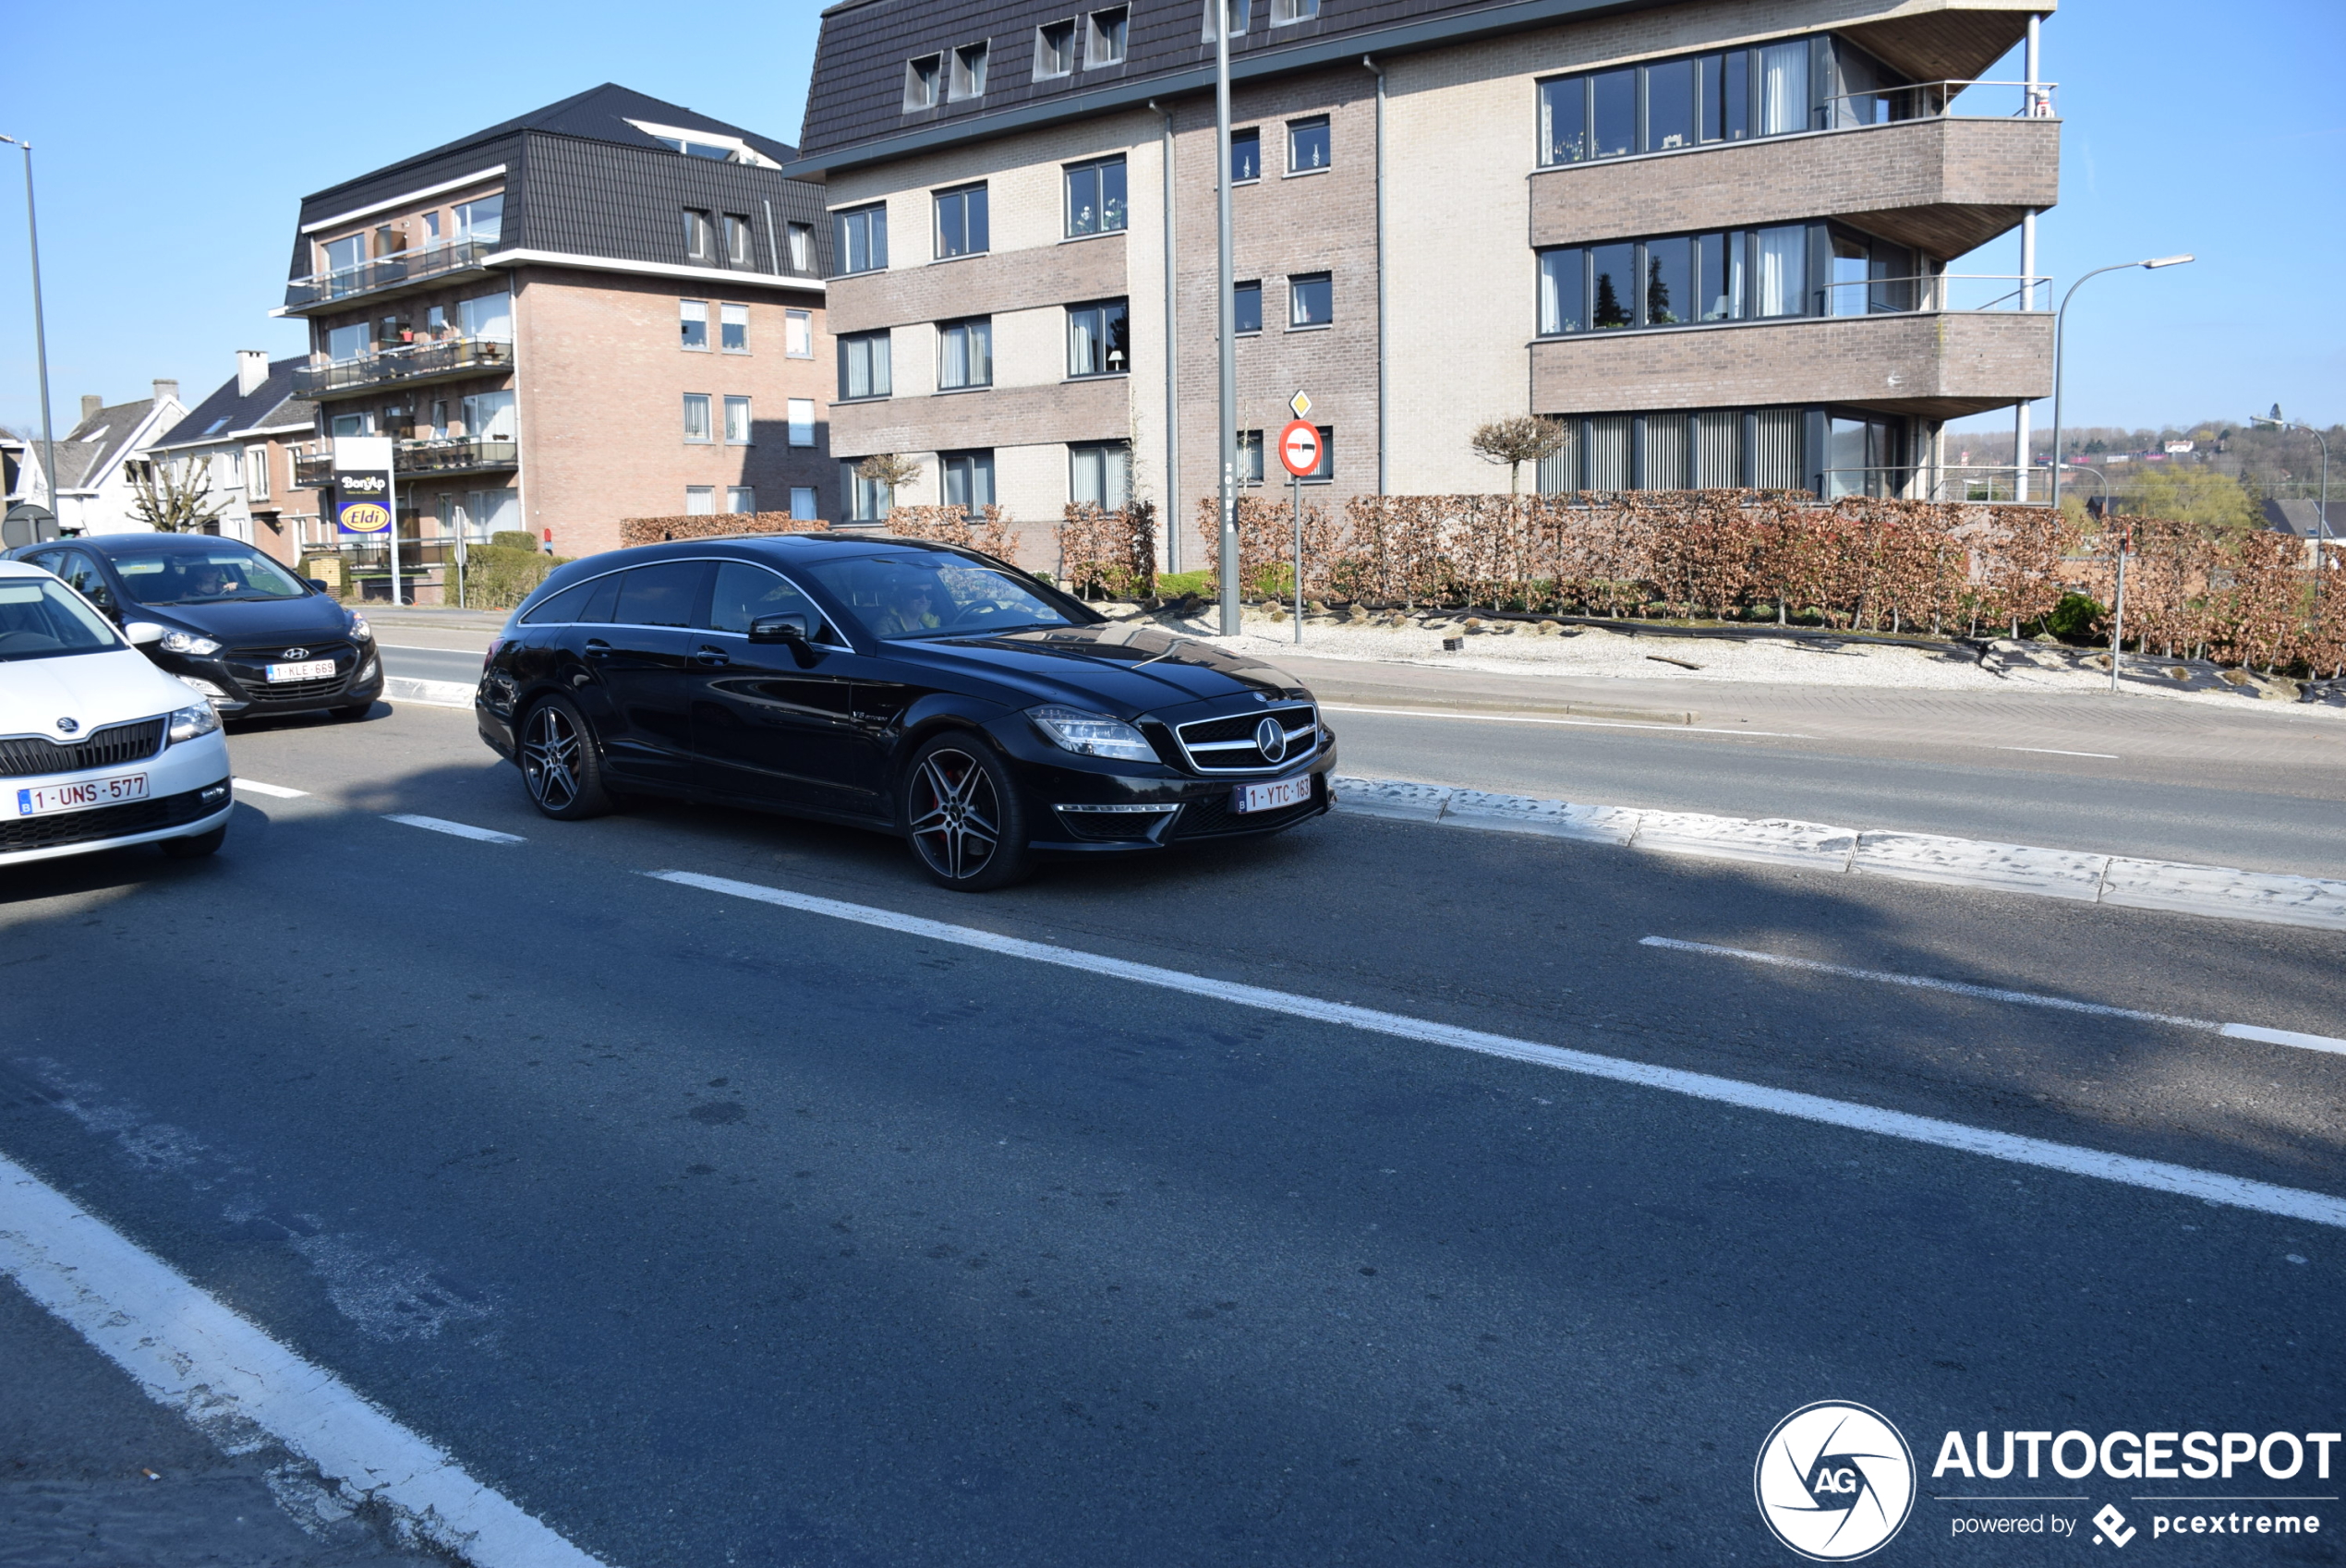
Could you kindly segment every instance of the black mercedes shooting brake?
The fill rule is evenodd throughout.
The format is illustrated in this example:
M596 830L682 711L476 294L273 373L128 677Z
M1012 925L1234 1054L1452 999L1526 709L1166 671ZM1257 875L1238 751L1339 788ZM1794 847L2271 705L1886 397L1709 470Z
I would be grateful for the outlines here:
M236 719L323 710L347 719L364 716L381 694L384 674L366 619L251 545L229 538L193 534L127 533L45 542L7 552L57 574L119 625L155 624L162 632L133 637L154 663L208 699L223 718Z
M559 568L511 617L487 659L475 706L483 740L519 768L537 808L560 820L598 814L629 795L662 795L756 807L901 835L939 884L971 891L1000 887L1024 873L1037 852L1131 853L1202 839L1275 832L1328 810L1336 744L1310 693L1276 669L1155 626L1111 622L1080 601L994 559L963 549L868 533L820 533L667 543L593 557Z

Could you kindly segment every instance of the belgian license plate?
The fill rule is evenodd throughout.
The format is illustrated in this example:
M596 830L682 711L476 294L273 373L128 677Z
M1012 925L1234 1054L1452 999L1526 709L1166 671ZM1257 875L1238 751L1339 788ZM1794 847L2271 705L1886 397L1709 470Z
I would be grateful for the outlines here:
M335 663L332 658L289 663L278 663L266 666L266 678L271 683L330 678L335 673Z
M143 799L148 796L148 776L142 773L61 785L19 788L16 792L18 815L28 816L95 808Z
M1234 786L1232 808L1236 813L1244 814L1276 810L1308 802L1312 797L1312 778L1307 777L1258 784Z

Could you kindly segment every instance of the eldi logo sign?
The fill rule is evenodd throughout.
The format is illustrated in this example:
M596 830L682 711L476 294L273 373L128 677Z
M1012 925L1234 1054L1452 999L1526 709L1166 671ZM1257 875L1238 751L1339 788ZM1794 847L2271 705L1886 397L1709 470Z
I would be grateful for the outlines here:
M1805 1406L1783 1419L1763 1442L1755 1467L1754 1490L1762 1517L1782 1544L1810 1561L1839 1562L1865 1558L1891 1541L1905 1524L1915 1502L1917 1472L1913 1455L1901 1433L1886 1417L1864 1405L1827 1401Z

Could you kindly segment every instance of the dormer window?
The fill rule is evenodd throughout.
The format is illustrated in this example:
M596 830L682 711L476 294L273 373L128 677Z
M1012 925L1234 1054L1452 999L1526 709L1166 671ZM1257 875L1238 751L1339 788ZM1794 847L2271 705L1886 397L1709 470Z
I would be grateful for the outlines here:
M714 260L714 244L709 213L687 209L683 211L683 224L686 259L697 262L708 262Z
M1087 68L1121 64L1126 60L1129 23L1129 8L1120 6L1090 15L1084 63Z
M988 48L986 42L961 46L953 51L949 93L949 98L957 101L980 96L985 92Z
M942 55L931 54L907 62L904 80L903 109L907 114L935 108L940 101L942 71Z
M1317 18L1319 15L1319 0L1273 0L1271 18L1273 26L1283 26Z
M726 214L720 219L727 265L738 268L748 268L754 265L751 223L744 215Z
M1071 18L1038 27L1036 30L1035 56L1033 74L1038 79L1070 75L1074 67L1075 43L1075 23Z
M1229 35L1235 37L1245 34L1249 30L1252 0L1223 0ZM1215 0L1206 0L1203 9L1203 39L1211 43L1215 38Z

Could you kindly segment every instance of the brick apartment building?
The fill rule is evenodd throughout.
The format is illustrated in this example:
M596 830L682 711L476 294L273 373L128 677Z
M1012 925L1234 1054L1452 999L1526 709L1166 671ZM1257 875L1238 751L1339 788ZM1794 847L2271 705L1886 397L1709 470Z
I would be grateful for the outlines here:
M624 516L779 510L816 515L832 474L823 410L833 377L821 350L829 235L819 187L781 174L792 147L609 83L305 198L282 311L308 320L312 351L293 389L319 404L319 435L392 435L405 542L432 562L453 538L526 528L571 556L612 548ZM342 549L320 505L304 545ZM330 460L322 454L301 464L300 484L328 485Z
M1530 413L1562 417L1568 443L1540 473L1546 489L1754 486L1920 495L1947 488L1938 435L1944 422L2048 393L2052 329L2041 288L1948 275L1947 265L2056 200L2060 131L2048 90L1968 83L2028 34L2044 0L1232 0L1240 477L1259 477L1293 391L1306 389L1329 439L1322 481L1334 494L1486 491L1506 481L1468 444L1483 421ZM1023 518L1053 517L1067 500L1179 496L1185 525L1218 476L1212 3L851 0L826 12L795 173L825 178L836 238L828 311L840 360L830 413L841 509L866 515L883 502L854 480L851 460L880 451L925 459L921 501L998 500Z
M207 531L251 543L287 565L298 561L305 531L315 531L312 500L294 484L294 471L301 456L316 451L317 405L294 395L293 381L308 361L300 356L272 362L261 350L237 351L236 373L144 450L143 459L154 468L172 470L184 482L203 484L219 513Z

